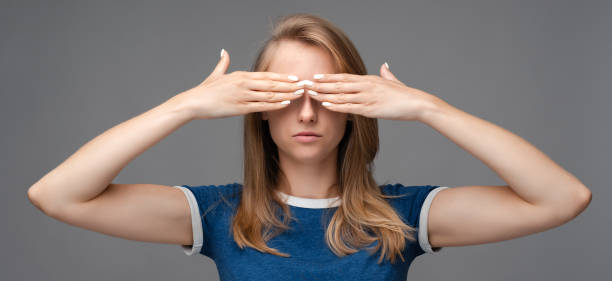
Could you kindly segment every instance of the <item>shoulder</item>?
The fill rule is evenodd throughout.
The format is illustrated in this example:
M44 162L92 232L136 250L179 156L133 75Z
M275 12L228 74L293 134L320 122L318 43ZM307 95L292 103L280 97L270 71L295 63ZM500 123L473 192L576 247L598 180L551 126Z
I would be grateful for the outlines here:
M427 212L435 195L441 190L448 187L436 185L405 185L398 183L393 184L384 184L380 186L383 194L384 195L392 196L386 199L389 203L410 225L419 227L420 212L424 210Z
M235 183L230 183L218 185L180 185L180 187L184 187L192 191L205 192L216 192L229 193L234 192L240 189L241 189L242 185L240 183L234 182Z
M235 182L234 183L230 183L218 185L185 185L175 186L191 193L193 197L201 207L205 207L210 208L211 206L215 206L222 203L235 207L237 202L240 197L242 189L242 184Z
M397 195L402 197L386 199L399 214L406 223L416 228L417 230L416 240L419 245L416 256L426 253L434 253L440 251L441 247L432 248L429 242L428 225L428 214L434 198L438 192L449 187L436 185L415 185L407 186L398 183L382 185L381 188L384 195Z
M441 186L436 185L404 185L400 183L393 184L384 184L380 185L381 191L385 195L397 196L395 195L402 196L395 199L408 199L413 198L416 196L421 196L426 195L433 190Z

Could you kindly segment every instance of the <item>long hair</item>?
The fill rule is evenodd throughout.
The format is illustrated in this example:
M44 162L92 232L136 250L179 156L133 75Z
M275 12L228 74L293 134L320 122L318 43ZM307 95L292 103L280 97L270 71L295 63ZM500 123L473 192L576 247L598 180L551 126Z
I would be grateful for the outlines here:
M379 149L378 124L377 119L349 113L345 134L339 143L336 169L337 173L337 186L341 199L341 204L328 222L325 236L326 242L333 253L340 257L357 252L363 247L378 240L378 246L368 248L371 254L381 249L379 264L385 256L394 263L398 254L404 262L402 251L406 245L406 239L414 241L415 228L405 224L388 202L383 198L392 198L397 196L384 195L373 177L373 161ZM285 257L291 256L267 246L266 242L289 228L291 218L290 209L278 196L273 188L277 186L280 176L284 175L280 169L278 151L269 131L267 120L262 120L261 112L252 112L244 115L244 182L240 201L231 225L231 232L236 243L242 250L246 245L259 251ZM251 71L266 71L281 40L295 40L323 48L331 53L338 73L367 74L366 68L357 50L347 36L337 27L327 20L310 14L299 13L281 17L273 26L270 38L266 41L259 51Z

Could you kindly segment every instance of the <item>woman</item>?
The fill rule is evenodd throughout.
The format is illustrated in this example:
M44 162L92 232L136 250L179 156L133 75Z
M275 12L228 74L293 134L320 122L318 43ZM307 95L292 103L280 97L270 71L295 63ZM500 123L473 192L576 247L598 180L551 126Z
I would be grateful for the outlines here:
M260 51L251 72L239 71L225 74L230 63L229 55L223 49L217 67L201 84L144 113L114 127L89 142L30 188L28 194L33 204L52 217L77 226L125 239L182 245L187 255L202 254L215 260L221 280L405 280L409 265L419 254L437 252L443 247L481 244L511 239L546 230L564 224L582 212L590 202L591 193L580 181L526 141L504 129L460 110L431 94L407 86L394 76L386 63L380 67L380 76L369 75L356 49L344 33L327 20L309 14L295 14L279 19L271 36ZM112 179L134 158L189 121L230 117L244 114L244 184L167 186L148 184L112 184ZM405 186L401 184L377 184L372 176L374 159L378 150L377 118L423 122L478 158L508 183L504 186Z

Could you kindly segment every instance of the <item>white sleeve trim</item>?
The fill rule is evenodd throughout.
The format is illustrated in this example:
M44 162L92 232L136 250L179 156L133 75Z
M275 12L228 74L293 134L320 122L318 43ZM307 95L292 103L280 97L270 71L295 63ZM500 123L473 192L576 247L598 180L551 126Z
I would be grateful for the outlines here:
M191 190L181 186L173 186L182 190L186 197L190 207L192 225L193 237L193 245L181 245L185 254L191 256L199 253L202 247L203 243L203 233L198 204L195 197L191 191Z
M427 253L431 253L432 254L440 251L441 247L434 251L431 246L429 242L428 233L428 215L431 204L436 194L440 191L449 187L440 186L430 191L425 199L420 212L419 226L418 231L419 244L422 249Z

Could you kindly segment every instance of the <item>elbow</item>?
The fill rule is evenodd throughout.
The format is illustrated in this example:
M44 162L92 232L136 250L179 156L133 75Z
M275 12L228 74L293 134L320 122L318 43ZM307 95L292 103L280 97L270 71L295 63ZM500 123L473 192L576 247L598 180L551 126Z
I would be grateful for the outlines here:
M32 186L28 189L27 194L28 199L31 203L33 205L38 209L44 213L44 214L49 215L51 214L51 211L47 204L43 204L44 200L43 201L44 196L42 194L43 191L40 186L34 186L36 185Z
M28 189L27 193L27 197L31 204L38 208L38 209L42 211L42 206L38 198L40 197L39 194L40 193L39 188L35 187L36 186L32 186Z
M566 221L572 220L579 215L589 206L592 199L592 194L590 190L585 186L581 186L576 189L575 195L568 201L568 204L563 209L567 210L563 213L565 213Z
M36 186L32 186L28 189L27 194L27 196L30 202L36 207L40 210L44 212L43 207L41 201L41 191L40 187Z
M592 201L592 193L586 186L582 186L580 190L579 196L577 196L578 200L578 206L577 215L581 213L589 206L591 201Z
M589 205L592 199L591 191L583 185L573 189L571 195L556 197L555 202L542 207L544 208L547 214L550 225L559 226L569 222L581 214Z

